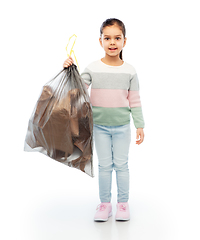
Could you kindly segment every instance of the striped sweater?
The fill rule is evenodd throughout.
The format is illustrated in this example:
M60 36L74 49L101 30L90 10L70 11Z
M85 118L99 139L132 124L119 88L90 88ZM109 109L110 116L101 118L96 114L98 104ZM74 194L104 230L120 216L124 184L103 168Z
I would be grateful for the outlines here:
M92 106L93 112L93 120L94 124L109 126L115 126L128 124L130 121L130 112L132 115L133 121L136 128L144 128L144 123L139 92L139 84L136 72L133 66L125 62L120 66L113 66L107 65L100 60L91 63L91 64L86 67L81 76L85 83L88 89L91 84L91 89L90 98Z

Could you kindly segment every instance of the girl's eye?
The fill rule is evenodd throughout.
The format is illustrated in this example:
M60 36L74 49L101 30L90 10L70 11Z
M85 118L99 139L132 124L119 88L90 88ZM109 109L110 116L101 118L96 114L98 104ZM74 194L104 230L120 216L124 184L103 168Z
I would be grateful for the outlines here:
M120 40L121 38L120 37L116 37L116 40ZM103 39L108 40L111 38L107 37Z

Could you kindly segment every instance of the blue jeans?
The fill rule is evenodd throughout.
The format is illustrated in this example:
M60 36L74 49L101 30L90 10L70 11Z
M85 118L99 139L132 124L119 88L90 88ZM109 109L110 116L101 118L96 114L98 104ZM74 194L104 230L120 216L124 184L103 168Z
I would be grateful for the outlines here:
M94 128L93 129L95 146L98 158L99 178L99 194L101 202L111 202L111 194L112 174L113 168L116 172L116 176L117 188L118 192L117 199L118 202L127 202L129 198L129 179L128 158L129 148L131 140L131 135L130 122L129 124L118 126L106 126L98 125L94 124Z

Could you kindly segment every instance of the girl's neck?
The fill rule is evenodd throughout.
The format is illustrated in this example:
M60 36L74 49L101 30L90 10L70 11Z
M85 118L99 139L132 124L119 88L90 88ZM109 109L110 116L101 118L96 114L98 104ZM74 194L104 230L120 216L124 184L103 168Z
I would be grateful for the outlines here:
M102 62L108 65L113 66L120 66L124 63L123 60L120 59L119 56L113 57L111 57L106 54L104 58L101 59Z

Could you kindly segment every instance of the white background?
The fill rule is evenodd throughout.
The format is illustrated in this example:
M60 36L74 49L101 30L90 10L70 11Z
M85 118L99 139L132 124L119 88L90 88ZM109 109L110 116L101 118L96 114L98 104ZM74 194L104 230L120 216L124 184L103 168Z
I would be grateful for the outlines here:
M1 199L0 209L1 227L0 235L2 239L10 239L59 240L98 239L171 240L200 239L199 227L200 223L200 203L199 184L200 180L199 125L200 119L199 115L200 45L199 24L200 20L198 0L187 1L173 0L163 1L159 0L115 1L75 1L53 0L17 1L1 1L0 7L1 41L0 45L1 109L1 165L0 169ZM82 72L90 62L104 57L104 53L99 44L99 29L102 22L109 17L119 18L125 23L127 31L127 45L124 49L124 60L133 65L137 71L140 83L140 92L145 122L145 141L139 147L135 143L135 129L132 121L132 141L129 162L131 177L130 200L131 220L125 223L115 222L116 186L114 173L113 176L113 217L106 223L94 223L93 218L98 202L98 177L96 153L94 151L95 179L77 170L70 168L38 153L28 153L23 151L23 147L29 119L43 85L62 69L66 54L65 48L70 36L75 33L78 37L74 49Z

